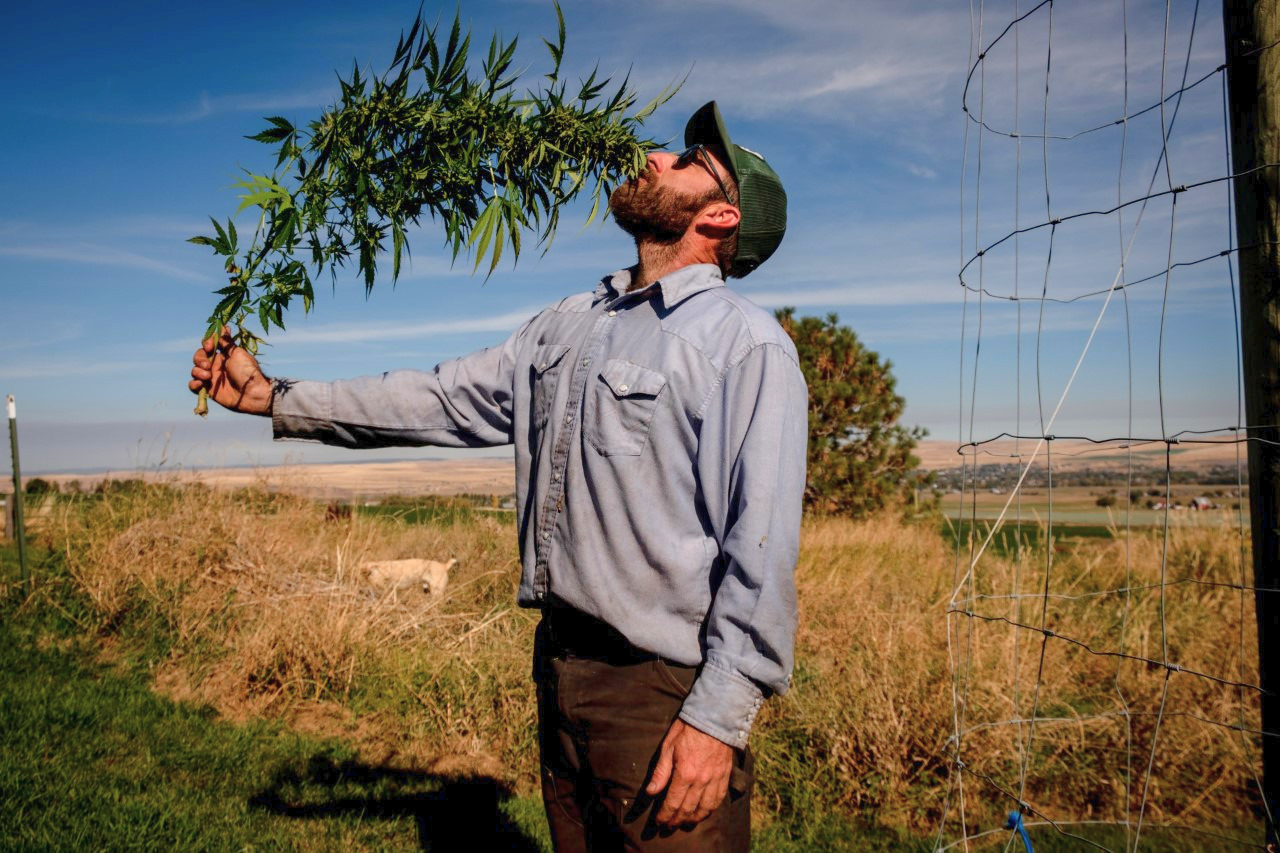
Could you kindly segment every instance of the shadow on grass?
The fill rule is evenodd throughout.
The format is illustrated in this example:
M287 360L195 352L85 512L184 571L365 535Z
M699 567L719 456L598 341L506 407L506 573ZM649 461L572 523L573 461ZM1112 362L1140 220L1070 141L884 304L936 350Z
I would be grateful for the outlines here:
M537 853L540 848L504 811L501 805L513 797L510 787L491 777L451 778L419 771L373 766L350 760L338 762L325 755L312 756L303 773L289 767L279 771L267 789L249 798L250 807L287 817L308 819L327 818L393 820L408 817L416 822L421 849L443 851L474 849Z

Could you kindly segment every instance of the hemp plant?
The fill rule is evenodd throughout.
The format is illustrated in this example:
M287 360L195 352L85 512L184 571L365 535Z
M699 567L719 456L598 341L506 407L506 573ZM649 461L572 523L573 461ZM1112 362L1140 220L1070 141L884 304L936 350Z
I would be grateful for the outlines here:
M626 79L616 87L593 72L572 89L560 76L566 38L563 14L557 4L558 36L554 43L543 38L553 64L539 87L518 95L511 67L518 41L492 38L478 74L469 65L471 33L463 34L457 14L447 35L424 23L420 10L409 32L400 36L389 69L379 76L365 76L357 65L340 84L340 99L303 129L280 116L266 118L270 126L249 138L276 147L276 164L271 174L245 173L237 213L256 208L259 219L246 248L231 218L223 224L211 217L214 235L190 237L190 242L211 247L222 260L229 284L215 292L221 297L209 319L206 339L233 325L235 341L256 355L263 338L249 326L255 319L262 334L284 327L285 312L298 296L306 314L314 304L314 280L327 271L335 286L339 270L353 263L369 294L389 245L392 283L399 278L403 258L410 253L408 232L426 216L441 223L451 259L474 251L476 271L487 256L490 275L509 244L513 261L521 251L523 230L535 231L545 253L555 234L562 207L585 191L591 194L590 224L612 187L643 172L647 152L658 144L638 134L642 122L679 87L677 83L633 113L638 98ZM207 415L207 394L201 390L196 414Z

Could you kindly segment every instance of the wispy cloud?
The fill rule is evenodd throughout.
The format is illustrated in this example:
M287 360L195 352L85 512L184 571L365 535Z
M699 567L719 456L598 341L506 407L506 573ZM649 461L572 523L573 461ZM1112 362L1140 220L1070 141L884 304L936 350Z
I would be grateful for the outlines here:
M909 173L919 178L932 180L938 178L938 173L933 169L923 165L914 163L907 163L903 165Z
M89 244L118 241L122 239L158 241L170 245L196 234L209 232L212 228L208 219L188 216L153 214L134 214L113 210L109 216L79 220L51 219L0 219L0 244L19 245L39 244L55 228L63 241ZM247 215L241 221L251 221Z
M984 14L970 16L970 8L918 0L865 0L853 11L847 0L798 0L785 4L770 0L660 0L657 14L630 23L647 38L679 26L693 30L723 11L716 28L732 49L700 46L695 70L675 101L683 107L715 96L730 113L774 120L803 117L872 134L901 136L900 145L921 148L952 145L966 74L979 49L990 49L970 86L970 119L984 111L989 125L1012 130L1017 119L1024 133L1039 131L1044 103L1050 107L1049 133L1062 134L1112 122L1124 114L1127 81L1130 113L1157 102L1162 71L1167 94L1177 88L1186 65L1190 82L1221 63L1220 28L1216 12L1202 10L1188 59L1188 14L1177 14L1165 45L1162 13L1130 3L1127 26L1119 6L1084 4L1041 8L992 47L995 37L1016 17L1013 4L987 4ZM638 76L650 87L690 65L685 40L674 37L652 41L673 46L651 52ZM771 33L766 51L736 50L735 27L754 34L765 28ZM1052 36L1052 61L1047 80L1049 32ZM938 122L949 122L946 133L940 135Z
M801 0L783 5L769 0L718 0L697 4L676 0L656 4L662 18L676 18L690 29L704 25L713 15L720 19L717 30L730 37L735 27L756 34L763 28L771 33L767 50L741 52L728 37L724 51L706 44L697 60L695 71L676 99L682 103L716 97L731 113L759 118L804 115L843 125L863 125L871 113L893 118L895 124L942 112L949 88L957 91L963 74L966 45L955 36L967 26L967 16L926 3L873 0L859 3L855 15L845 0ZM654 80L666 80L689 64L688 53L659 54L643 73ZM636 26L652 28L677 25L643 20Z
M146 238L166 241L182 240L198 234L210 233L212 227L208 219L191 218L172 216L140 215L125 215L107 221L94 223L87 225L96 233L109 234L133 238ZM251 226L253 221L250 217L243 217Z
M154 362L128 361L109 362L86 359L42 359L34 363L7 364L0 367L0 379L7 380L52 379L75 379L82 376L112 374L133 374L142 369L154 367Z
M535 315L543 306L529 306L500 314L417 323L390 323L384 322L323 324L307 328L295 328L274 333L270 341L277 345L303 345L357 343L365 344L391 341L412 340L450 335L496 332L510 332ZM163 352L187 352L194 348L189 337L160 343L156 348Z
M959 286L943 287L936 281L923 281L887 284L864 281L839 285L802 287L773 290L749 291L744 289L743 294L761 307L776 308L790 306L800 308L814 308L864 306L896 306L934 304L955 304L961 302L962 294Z
M109 247L91 244L60 243L55 245L0 245L0 256L96 265L116 266L143 270L195 282L209 282L207 277L178 266L135 253Z
M76 340L82 337L84 329L83 324L73 323L50 331L40 338L30 338L6 337L0 341L0 352L10 352L65 343Z
M218 114L237 112L270 112L323 107L333 102L335 97L335 90L333 85L291 93L240 93L217 95L202 92L191 101L165 112L148 114L120 112L108 114L94 113L84 116L92 120L107 123L152 125L181 124L196 122Z
M384 323L332 324L285 331L273 337L273 342L283 344L317 344L406 340L438 335L511 331L536 314L542 306L530 306L501 314L465 319L403 324Z

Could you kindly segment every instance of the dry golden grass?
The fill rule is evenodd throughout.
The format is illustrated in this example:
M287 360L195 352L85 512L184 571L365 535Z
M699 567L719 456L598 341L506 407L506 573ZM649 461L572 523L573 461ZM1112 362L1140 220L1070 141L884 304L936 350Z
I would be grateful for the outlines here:
M995 786L1021 797L1042 814L1065 820L1138 820L1154 823L1177 821L1196 826L1222 826L1224 813L1256 807L1254 774L1260 770L1258 738L1228 727L1259 728L1257 692L1222 682L1257 682L1257 651L1252 592L1241 590L1242 545L1239 533L1225 525L1221 528L1174 527L1165 544L1162 530L1142 533L1028 553L1021 561L982 558L960 592L951 623L951 649L958 666L957 699L962 758L969 768L952 804L964 801L966 817L991 825L1014 803L1000 796ZM1165 660L1182 668L1178 673L1148 662ZM1010 623L1052 631L1052 637ZM1036 716L1040 723L1008 723Z
M106 637L150 631L165 648L164 659L156 663L157 684L176 698L210 704L230 718L276 714L315 731L356 736L373 758L435 769L438 760L456 768L461 754L485 769L513 763L512 753L527 746L532 719L527 678L533 616L515 608L516 556L510 525L488 517L440 528L357 515L335 521L325 520L325 505L265 491L147 488L136 493L64 505L55 534L77 589L91 600L98 630ZM369 586L357 566L366 560L442 556L459 558L446 598L383 594Z
M518 569L513 524L483 514L449 525L408 525L387 516L325 520L325 505L259 488L235 492L196 487L147 486L120 495L63 503L45 533L66 557L69 579L45 579L34 599L56 605L68 586L91 603L89 629L116 654L140 655L155 670L157 687L175 697L209 704L231 718L277 716L305 730L353 738L370 761L450 773L485 773L532 792L537 762L529 658L536 615L514 606ZM792 692L767 704L755 731L761 822L863 812L888 826L933 827L943 812L989 827L1012 805L994 785L1017 794L1054 819L1117 819L1135 815L1165 683L1165 670L1088 652L1070 642L947 610L954 586L966 568L931 526L909 525L887 516L868 521L806 520L797 578L801 618ZM1049 629L1094 648L1160 660L1167 635L1171 662L1230 680L1255 680L1252 598L1231 587L1187 584L1165 587L1162 636L1160 589L1162 542L1151 535L1075 544L1069 552L1030 550L1020 562L986 554L961 588L959 609ZM1220 815L1251 807L1250 777L1257 764L1257 739L1193 717L1258 727L1254 695L1180 672L1169 679L1145 818L1217 826ZM1164 570L1167 578L1239 583L1239 539L1230 530L1174 529ZM378 595L355 569L362 561L408 557L459 558L445 597ZM956 720L966 772L962 791L948 769ZM1007 597L1039 593L1048 567L1051 591L1069 598Z
M1057 820L1135 820L1145 799L1144 820L1221 827L1226 815L1257 806L1253 774L1259 770L1259 739L1203 720L1258 728L1257 695L1185 673L1172 675L1146 797L1142 791L1167 671L1147 664L1091 653L1063 638L1078 640L1093 649L1162 660L1159 588L1135 589L1159 583L1162 546L1159 533L1075 543L1049 560L1044 549L1028 551L1020 562L985 554L962 589L957 612L946 615L953 587L969 567L931 529L880 518L864 522L813 520L806 522L797 579L801 614L794 690L771 704L756 731L763 799L775 815L864 811L890 826L935 827L945 811L954 837L962 815L967 828L1000 826L1019 795L1033 810ZM1165 587L1165 623L1171 663L1226 679L1257 682L1252 593L1221 586L1183 584ZM1171 531L1165 578L1239 584L1240 540L1234 530L1185 528ZM1055 638L978 615L1039 627L1046 565L1053 594L1043 616ZM948 770L957 722L961 730L960 756L968 769L961 779ZM1011 721L1042 718L1035 728ZM965 596L1010 596L1016 589L1023 599Z

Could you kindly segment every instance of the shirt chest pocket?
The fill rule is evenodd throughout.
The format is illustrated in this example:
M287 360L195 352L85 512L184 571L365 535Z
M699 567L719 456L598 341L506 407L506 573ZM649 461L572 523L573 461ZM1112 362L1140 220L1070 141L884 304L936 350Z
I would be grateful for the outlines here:
M621 359L610 359L592 380L586 415L585 432L587 439L601 455L640 455L644 449L652 420L658 405L658 400L667 380L664 375L651 369Z
M565 357L571 348L569 345L555 344L545 344L537 347L534 352L531 368L532 396L532 421L536 430L541 431L547 422L553 406L557 387Z

